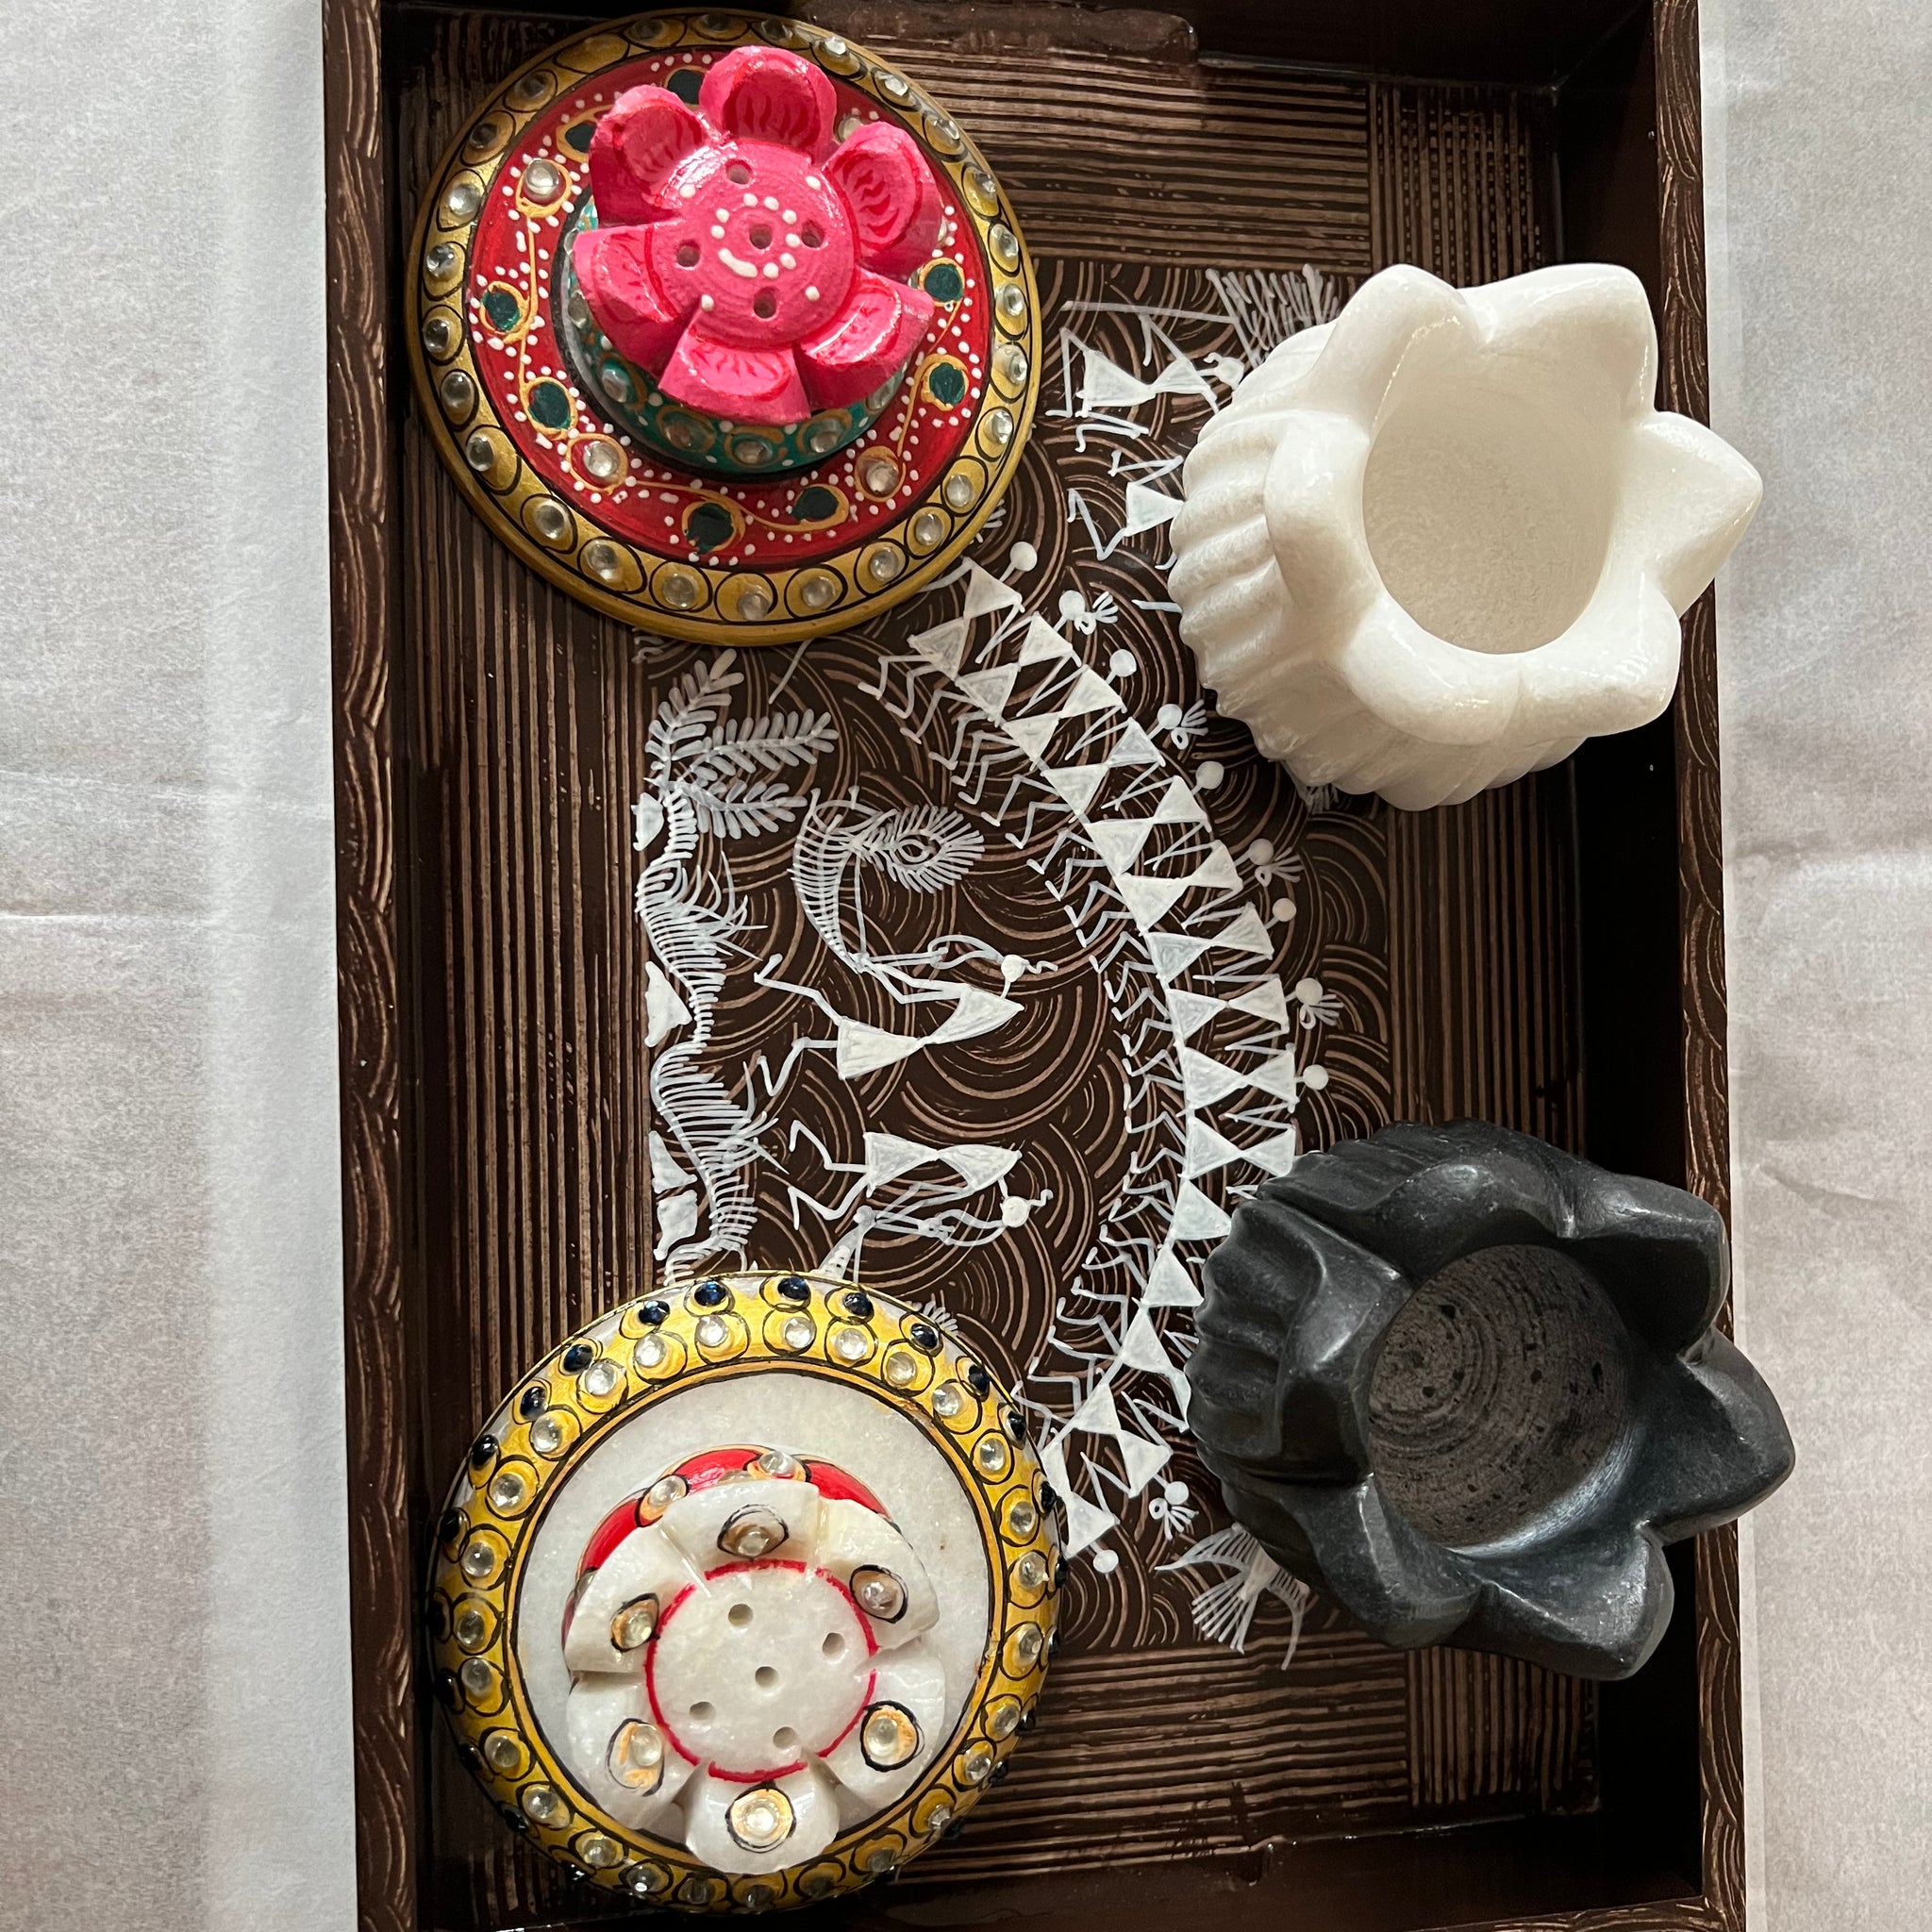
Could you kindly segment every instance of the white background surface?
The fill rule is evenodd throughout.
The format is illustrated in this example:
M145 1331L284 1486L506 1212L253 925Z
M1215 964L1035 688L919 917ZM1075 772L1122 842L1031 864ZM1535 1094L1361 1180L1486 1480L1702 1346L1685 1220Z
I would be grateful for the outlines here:
M334 1083L319 37L314 0L8 1L0 9L0 227L8 245L0 500L0 1650L8 1778L0 1848L0 1925L22 1932L344 1932L354 1924ZM1705 0L1716 420L1765 472L1767 506L1721 588L1738 1265L1745 1341L1787 1404L1801 1471L1751 1525L1755 1922L1762 1932L1904 1932L1932 1924L1932 1162L1931 619L1932 8L1913 0Z

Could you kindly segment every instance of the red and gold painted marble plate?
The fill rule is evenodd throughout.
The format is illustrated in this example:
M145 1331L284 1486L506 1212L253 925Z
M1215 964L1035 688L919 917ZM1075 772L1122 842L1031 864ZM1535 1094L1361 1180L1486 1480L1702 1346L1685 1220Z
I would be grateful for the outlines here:
M559 43L511 77L460 133L425 200L412 245L410 360L433 439L466 496L507 544L541 574L594 608L663 636L744 645L791 641L856 625L911 595L955 564L1009 484L1033 419L1040 370L1038 303L1030 261L1000 186L959 126L908 78L848 42L804 23L749 14L673 12L606 25ZM904 380L858 439L813 466L765 476L730 475L730 450L694 450L688 468L648 449L608 397L592 390L559 335L568 237L588 212L590 140L598 118L625 90L655 84L692 100L708 69L736 46L778 45L814 62L834 83L840 139L884 120L912 135L940 189L945 218L931 259L911 277L936 301L935 318Z

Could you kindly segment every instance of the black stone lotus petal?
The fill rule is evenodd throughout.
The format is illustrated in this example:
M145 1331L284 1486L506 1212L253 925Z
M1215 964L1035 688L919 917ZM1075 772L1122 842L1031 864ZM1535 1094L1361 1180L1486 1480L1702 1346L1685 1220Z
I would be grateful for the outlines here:
M1696 1197L1661 1184L1612 1174L1529 1137L1474 1122L1445 1127L1400 1126L1304 1159L1236 1212L1231 1235L1208 1261L1199 1345L1189 1365L1191 1429L1235 1515L1287 1569L1331 1596L1378 1640L1403 1647L1450 1641L1601 1679L1630 1675L1656 1648L1673 1607L1663 1544L1728 1522L1768 1495L1791 1471L1793 1446L1774 1399L1744 1357L1713 1326L1728 1290L1727 1250L1721 1217Z

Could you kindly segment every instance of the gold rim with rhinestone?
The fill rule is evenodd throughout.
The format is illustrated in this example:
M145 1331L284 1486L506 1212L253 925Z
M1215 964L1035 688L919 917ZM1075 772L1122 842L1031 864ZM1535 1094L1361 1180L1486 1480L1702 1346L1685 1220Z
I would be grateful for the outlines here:
M526 64L481 107L449 147L418 216L412 240L408 351L420 406L437 449L460 490L496 537L536 572L598 611L675 640L749 646L792 642L856 625L912 597L958 562L1015 477L1036 410L1041 370L1040 310L1033 264L1010 203L984 158L953 119L905 75L857 44L803 21L715 10L639 15L567 39ZM959 215L973 226L986 265L990 369L966 435L942 473L904 515L842 552L749 573L769 584L744 595L745 566L665 558L604 527L588 505L560 506L550 484L523 460L477 375L462 303L475 233L507 151L555 99L612 66L690 46L715 53L743 43L774 44L803 55L870 97L906 127L952 188Z
M879 1846L894 1844L893 1866L913 1858L985 1796L1035 1707L1046 1670L1058 1599L1058 1541L1037 1456L1013 1424L1014 1406L983 1366L925 1315L846 1280L802 1273L752 1271L690 1279L624 1306L567 1340L523 1378L480 1430L446 1503L430 1565L427 1614L437 1693L475 1774L533 1845L613 1891L691 1911L724 1912L801 1907L877 1878ZM538 1726L514 1642L525 1559L546 1513L575 1470L615 1430L646 1409L702 1383L770 1371L814 1374L870 1392L915 1424L955 1474L974 1512L989 1573L989 1634L981 1668L952 1734L941 1741L926 1773L899 1799L797 1870L748 1878L719 1874L674 1842L620 1824L581 1792ZM909 1351L931 1367L921 1389L907 1390L885 1368ZM732 1315L724 1348L700 1346L697 1328L724 1308ZM874 1345L857 1361L831 1344L838 1333L861 1329ZM560 1450L534 1453L530 1432L548 1419L565 1441ZM527 1422L521 1412L527 1391L541 1386L545 1398ZM715 1280L726 1292L700 1304L695 1292ZM634 1774L648 1782L654 1766L640 1760Z

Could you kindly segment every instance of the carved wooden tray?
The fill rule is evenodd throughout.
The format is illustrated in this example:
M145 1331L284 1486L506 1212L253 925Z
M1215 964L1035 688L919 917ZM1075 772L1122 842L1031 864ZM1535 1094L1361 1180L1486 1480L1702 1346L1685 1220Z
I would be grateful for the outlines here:
M1239 371L1391 259L1473 282L1587 253L1627 259L1659 290L1674 407L1701 400L1695 160L1694 19L1673 0L1614 37L1561 91L1389 81L1204 60L1167 16L851 5L813 12L917 75L970 127L1013 197L1040 268L1046 376L1038 426L1012 493L958 573L861 632L753 654L644 638L567 601L493 543L445 477L399 380L381 420L373 356L396 274L381 236L403 233L443 144L486 91L573 21L396 8L377 63L375 6L342 0L329 10L343 969L363 1916L372 1926L494 1927L609 1914L505 1835L424 1706L412 1624L427 1513L479 1418L527 1361L594 1313L708 1257L841 1264L954 1324L1022 1391L1072 1516L1065 1638L1035 1736L967 1833L843 1914L951 1920L1324 1901L1324 1925L1405 1928L1590 1910L1592 1925L1740 1924L1730 1541L1678 1556L1681 1610L1667 1648L1633 1685L1599 1689L1471 1652L1388 1653L1301 1592L1234 1532L1186 1441L1182 1377L1196 1270L1239 1194L1307 1147L1402 1119L1479 1114L1724 1198L1708 605L1693 617L1674 745L1671 722L1460 809L1419 815L1297 791L1203 700L1162 584L1179 459ZM1661 183L1639 125L1655 103L1652 47L1664 55Z

